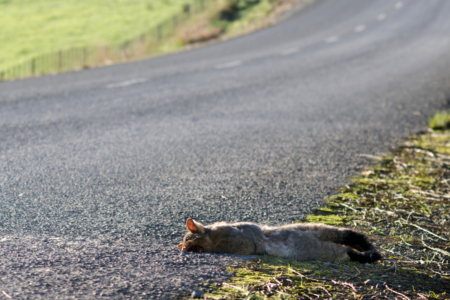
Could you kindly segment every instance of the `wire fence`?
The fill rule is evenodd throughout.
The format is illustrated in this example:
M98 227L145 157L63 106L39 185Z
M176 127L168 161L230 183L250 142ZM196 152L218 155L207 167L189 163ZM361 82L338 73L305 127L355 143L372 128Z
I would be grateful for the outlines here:
M68 71L94 67L141 58L158 51L162 43L166 41L174 35L176 28L185 23L193 16L199 13L203 12L217 4L218 0L188 0L184 5L178 14L172 16L148 31L135 38L117 45L82 47L78 47L61 50L55 53L43 54L4 70L0 70L0 81L11 80L48 74L59 73Z

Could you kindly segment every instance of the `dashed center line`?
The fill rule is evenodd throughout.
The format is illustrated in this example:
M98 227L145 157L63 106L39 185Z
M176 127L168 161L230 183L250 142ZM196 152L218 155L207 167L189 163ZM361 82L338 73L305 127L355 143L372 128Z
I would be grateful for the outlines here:
M355 27L354 31L357 32L361 32L365 30L366 28L366 26L364 25L360 25L356 27Z
M147 79L145 78L135 78L137 79L132 79L125 81L108 85L105 87L110 88L116 88L130 86L136 84L142 83L147 81Z
M380 22L381 21L385 19L386 18L386 14L382 13L378 15L377 18Z
M233 62L223 63L225 64L220 64L215 66L216 69L222 69L234 67L241 65L243 63L240 61L231 61Z
M281 55L285 55L283 56L293 54L297 52L298 52L299 49L297 48L287 48L289 49L284 49L286 50L281 51Z
M337 36L332 36L328 38L324 41L327 43L333 43L339 40L339 37Z
M396 3L395 6L396 9L400 9L403 5L403 2L400 1Z

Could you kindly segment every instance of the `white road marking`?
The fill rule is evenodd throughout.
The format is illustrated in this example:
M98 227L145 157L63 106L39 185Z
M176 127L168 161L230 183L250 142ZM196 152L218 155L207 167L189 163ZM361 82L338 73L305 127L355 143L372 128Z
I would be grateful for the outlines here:
M297 48L289 48L287 49L286 49L282 51L281 50L281 55L288 55L293 54L297 52L298 52L299 49Z
M381 21L385 19L386 18L386 14L382 13L378 15L377 18L380 22Z
M106 87L110 89L111 88L116 88L130 86L136 84L142 83L147 81L147 79L145 78L135 78L137 79L132 79L125 81L108 85Z
M215 66L216 69L222 69L234 67L241 65L243 63L240 61L231 61L233 62L223 63L225 64L220 64Z
M360 25L356 27L355 27L354 31L357 32L361 32L365 30L366 28L366 26L364 25Z
M332 36L328 38L324 41L327 43L333 43L339 40L339 37L337 36Z
M403 5L403 3L404 2L400 1L396 3L395 6L396 9L400 9Z

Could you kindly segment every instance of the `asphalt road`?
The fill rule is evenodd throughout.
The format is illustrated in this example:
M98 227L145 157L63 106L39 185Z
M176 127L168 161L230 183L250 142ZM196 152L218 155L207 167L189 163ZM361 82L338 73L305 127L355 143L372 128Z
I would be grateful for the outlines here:
M239 258L220 255L198 254L181 255L176 246L185 232L184 221L191 217L203 222L246 220L273 224L296 221L322 203L325 197L347 182L346 178L362 169L369 161L366 156L388 151L403 138L424 128L430 113L447 106L450 94L450 0L377 0L318 0L283 23L246 36L190 51L143 61L47 77L0 83L0 299L67 299L174 298L204 287L204 283L220 282L229 275L222 268Z

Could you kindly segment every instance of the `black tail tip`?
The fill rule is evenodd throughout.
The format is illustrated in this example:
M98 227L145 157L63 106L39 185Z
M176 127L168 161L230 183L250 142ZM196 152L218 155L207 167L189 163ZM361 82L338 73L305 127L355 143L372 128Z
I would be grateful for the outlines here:
M349 246L361 252L365 252L374 249L374 248L369 239L366 235L352 230L345 230L343 233L341 243L345 245Z
M382 255L377 251L374 249L369 251L363 252L358 252L351 248L348 248L347 253L352 261L356 261L362 263L374 263L382 259Z

